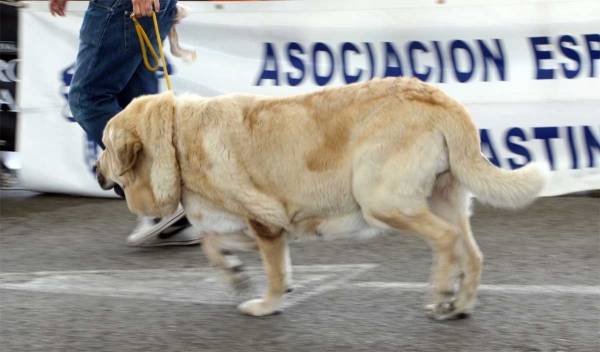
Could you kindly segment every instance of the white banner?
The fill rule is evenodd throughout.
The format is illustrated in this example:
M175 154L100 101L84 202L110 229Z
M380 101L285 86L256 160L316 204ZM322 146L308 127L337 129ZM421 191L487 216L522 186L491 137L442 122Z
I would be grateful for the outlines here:
M481 131L483 151L494 164L506 169L514 169L531 160L547 160L553 167L553 178L543 195L550 196L600 188L600 1L469 0L444 2L401 0L348 1L230 2L181 2L193 11L178 28L181 46L197 50L197 61L190 65L167 55L172 70L171 79L175 93L192 92L208 96L231 93L250 93L266 95L290 95L385 76L414 76L437 86L466 105ZM100 190L91 171L98 150L70 117L66 97L78 44L78 33L87 3L70 2L67 18L52 18L45 2L31 2L21 14L21 83L18 96L22 111L18 138L23 164L21 179L25 187L40 191L112 197L112 193Z

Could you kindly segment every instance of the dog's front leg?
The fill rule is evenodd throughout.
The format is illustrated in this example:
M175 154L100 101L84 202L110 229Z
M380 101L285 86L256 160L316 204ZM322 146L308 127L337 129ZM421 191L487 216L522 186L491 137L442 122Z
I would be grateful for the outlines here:
M240 232L226 234L206 233L203 240L202 249L204 253L210 261L216 268L222 277L226 279L237 290L243 290L248 288L249 278L243 269L243 263L231 252L232 250L257 251L258 247L256 241L248 236Z
M287 288L288 271L289 264L287 259L287 237L284 230L250 220L249 224L256 238L263 262L265 266L268 278L269 286L265 296L261 299L255 299L247 301L239 305L238 308L241 313L256 316L261 316L273 314L278 312Z

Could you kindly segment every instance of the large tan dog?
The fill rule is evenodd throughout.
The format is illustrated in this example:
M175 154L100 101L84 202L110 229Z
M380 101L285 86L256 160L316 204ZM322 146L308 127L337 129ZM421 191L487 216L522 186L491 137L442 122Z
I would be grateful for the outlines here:
M436 319L447 319L470 313L474 304L481 271L482 256L470 230L469 191L492 206L513 208L524 206L536 198L544 186L548 175L547 166L533 163L512 172L496 168L481 153L478 131L466 109L436 88L415 79L385 78L289 97L267 97L238 94L208 98L191 95L175 97L171 92L138 98L107 124L103 139L107 148L97 162L98 181L103 188L123 187L130 211L140 215L162 217L172 214L181 202L191 222L207 232L203 247L212 261L223 269L225 255L214 248L259 248L269 279L269 287L264 297L243 303L238 308L243 313L259 316L277 312L291 280L291 267L287 253L288 236L372 235L385 231L407 231L422 235L430 244L436 256L432 279L432 303L426 307L427 314Z

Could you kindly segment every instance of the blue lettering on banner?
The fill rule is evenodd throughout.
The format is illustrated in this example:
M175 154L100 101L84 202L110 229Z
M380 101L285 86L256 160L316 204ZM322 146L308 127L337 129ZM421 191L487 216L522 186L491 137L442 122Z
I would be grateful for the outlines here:
M489 66L488 60L492 60L498 72L498 74L501 80L505 82L505 59L501 41L499 39L495 39L494 41L496 45L496 53L494 54L490 48L485 42L481 40L477 40L479 47L483 57L484 69L484 75L483 80L487 82L489 77L488 73L489 71L488 64Z
M385 59L385 70L384 77L396 77L403 76L402 65L399 56L392 43L386 41L385 46L386 50Z
M508 159L511 169L515 169L519 168L532 161L530 152L523 146L520 144L514 142L515 138L518 138L520 142L527 141L524 131L519 128L515 127L508 130L505 140L507 149L514 154L525 158L525 161L522 163L517 163L513 157Z
M316 85L323 86L331 83L338 74L345 84L349 84L361 81L367 81L376 77L398 77L406 74L424 81L432 81L444 83L446 79L445 67L451 67L458 81L464 83L474 79L478 62L483 66L483 74L480 78L484 82L493 81L492 72L496 72L499 80L504 81L508 79L502 39L493 39L489 43L483 40L477 40L471 45L461 40L452 41L445 56L443 52L443 43L436 41L427 42L415 41L408 42L404 51L400 51L398 46L393 42L373 43L365 42L361 43L345 42L339 44L338 49L334 50L335 46L320 42L304 45L297 42L284 43L282 56L285 60L279 62L278 45L270 42L264 43L262 65L255 86L270 85L278 86L282 84L296 86L307 82L306 76L312 74ZM436 64L430 65L420 63L430 57ZM367 63L361 67L356 66L356 62ZM405 54L407 61L402 61ZM337 64L342 69L336 69ZM311 48L307 52L304 48ZM451 60L449 64L444 60Z
M409 43L408 47L409 55L410 66L413 73L413 76L423 81L427 81L432 69L430 66L425 66L426 70L421 73L417 72L415 55L415 51L420 51L426 53L430 51L419 41L414 41Z
M272 43L265 43L265 54L263 60L263 67L260 75L256 84L258 87L263 80L273 80L276 86L280 85L279 84L278 71L278 64L273 47ZM272 69L268 69L271 63L274 67ZM304 70L302 70L302 77L304 74Z
M594 136L590 126L584 126L584 136L587 153L589 160L588 167L596 167L595 158L595 153L600 151L600 144L598 140Z
M288 42L281 45L269 42L263 43L261 67L255 85L280 85L297 86L307 82L306 78L312 75L315 85L324 86L338 80L346 84L369 80L378 77L391 77L406 76L415 77L423 81L435 83L446 83L452 76L458 83L504 81L509 81L508 60L504 40L497 38L469 40L456 39L445 43L440 41L407 41L403 46L392 42L370 43L343 42L335 44L321 42L309 43ZM555 37L543 36L525 38L531 50L533 69L533 78L537 80L562 79L571 79L598 76L600 56L600 34L591 34L573 35L566 34Z
M444 71L445 73L444 67L444 63L443 56L441 51L440 44L438 41L433 41L432 43L434 47L436 52L436 56L439 69L438 68L439 74L439 78L438 82L442 83L443 81L444 83Z
M300 84L304 78L305 74L305 67L303 62L300 57L293 55L296 53L301 55L304 54L304 51L300 44L295 42L290 42L287 47L288 59L291 65L298 70L298 77L293 77L291 72L287 72L287 78L289 86L296 86Z
M547 158L552 170L556 169L555 168L554 161L554 156L552 147L551 140L558 138L558 127L540 127L538 128L534 128L534 135L536 139L541 139L544 141L544 145L546 150Z
M567 64L563 63L561 65L566 78L570 79L575 78L580 71L581 67L581 62L579 54L572 47L576 46L577 44L575 40L572 36L564 35L559 38L559 44L562 54L570 59L577 64L575 69L569 69ZM568 46L565 44L571 44Z
M330 48L324 43L318 42L313 47L312 56L312 60L313 74L315 82L318 86L324 86L330 81L333 76L335 68L335 64L333 54ZM330 67L329 73L323 76L318 75L318 66ZM322 63L318 57L324 57L318 53L320 52L324 53L326 57L328 57L325 61L325 65L322 65Z
M76 122L71 113L68 100L69 94L69 89L73 78L75 63L62 71L61 74L62 83L61 90L61 94L64 99L62 112L64 117L70 122Z
M600 129L595 130L598 126L546 126L530 128L512 127L503 132L503 139L505 143L506 150L500 150L494 141L490 129L480 129L481 145L482 151L492 164L509 169L517 169L534 160L543 160L548 162L553 170L557 170L556 159L556 151L563 149L563 154L571 159L567 166L571 169L577 169L583 167L595 168L600 166ZM537 140L542 146L542 153L535 156L530 144ZM500 158L500 154L513 154L519 158L511 157L504 159ZM589 162L584 167L579 161L584 158ZM578 140L575 136L581 136Z
M530 39L531 45L534 52L536 63L536 79L540 80L543 79L554 79L554 70L552 69L542 68L542 61L549 60L553 58L552 51L544 50L540 46L545 45L551 44L548 37L535 37Z
M358 81L363 71L362 69L358 69L356 74L352 75L348 72L347 61L347 57L346 52L353 52L360 55L360 51L355 44L348 42L342 44L341 49L342 54L341 59L342 57L342 66L345 82L349 84L353 83Z
M368 61L370 64L370 70L371 74L369 79L373 79L375 75L375 60L372 48L370 43L365 42L364 44L367 51L369 60Z
M587 77L597 77L596 62L600 60L600 34L586 34L579 38L569 35L562 35L554 39L550 37L533 37L529 38L530 43L535 59L535 79L541 80L562 78L573 79L585 75L587 71ZM555 60L566 61L569 63L562 63L557 67L551 67L551 63ZM587 70L583 70L585 66Z
M574 128L570 126L568 127L567 128L567 133L569 149L572 161L572 165L571 168L574 169L578 169L578 156L577 151L575 147L575 141L573 133Z
M496 149L492 142L488 133L487 129L480 130L481 147L482 151L486 156L491 163L498 167L502 167L496 153L495 150Z
M600 59L600 34L589 34L584 36L586 39L586 44L590 62L589 61L590 71L589 77L595 77L595 61Z
M472 76L474 72L475 66L475 59L472 51L468 45L464 41L456 40L451 43L451 55L454 71L456 78L459 82L464 83L468 81ZM458 49L462 49L462 53L463 52L467 54L469 58L469 62L468 66L467 71L460 71L458 68Z

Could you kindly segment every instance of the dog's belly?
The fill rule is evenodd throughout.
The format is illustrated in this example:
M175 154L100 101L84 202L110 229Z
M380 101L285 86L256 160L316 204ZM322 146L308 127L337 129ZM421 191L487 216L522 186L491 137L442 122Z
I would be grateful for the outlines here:
M182 199L182 205L191 224L202 232L224 234L247 230L247 225L243 219L228 212L214 210L205 205L202 200L198 197L191 196L187 193Z
M247 229L245 222L241 219L228 213L218 212L212 212L204 210L201 217L199 218L191 216L188 217L191 224L204 232L223 234L243 231Z
M343 238L368 239L383 233L385 230L368 224L363 217L361 211L354 211L344 215L322 219L308 218L298 223L293 224L288 230L289 236L293 239L331 239L331 240ZM191 224L203 232L211 233L224 234L238 232L242 232L251 237L254 237L252 233L243 219L235 215L228 212L211 209L203 203L199 197L193 197L188 195L183 197L182 202L185 211Z
M319 238L335 240L338 239L369 239L385 232L385 230L372 226L365 221L360 212L356 212L346 215L327 219L321 222L311 231L300 231L296 234L291 235L295 239L302 239Z

